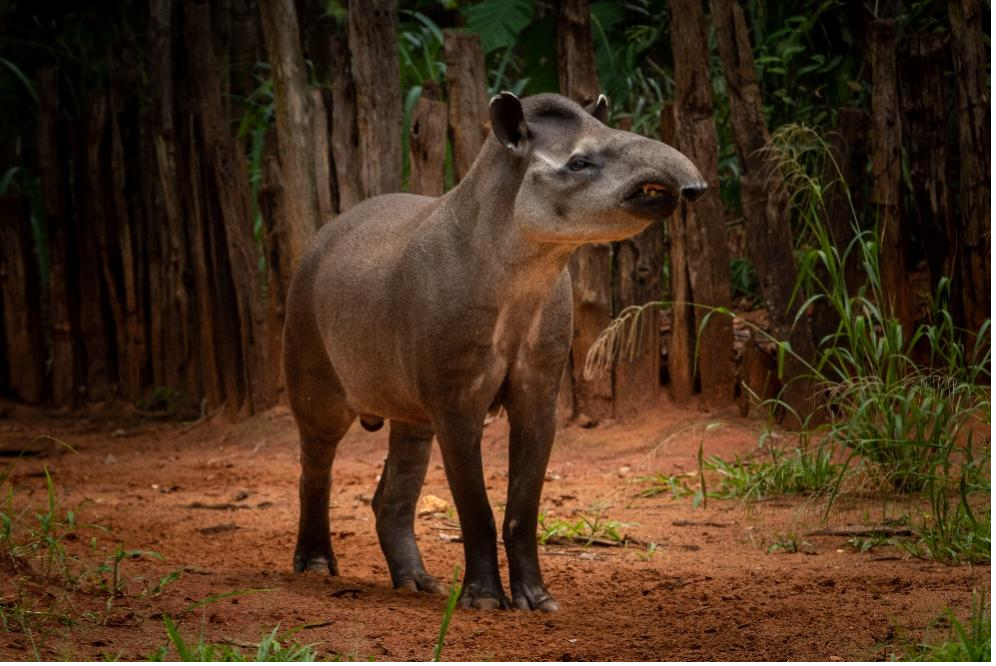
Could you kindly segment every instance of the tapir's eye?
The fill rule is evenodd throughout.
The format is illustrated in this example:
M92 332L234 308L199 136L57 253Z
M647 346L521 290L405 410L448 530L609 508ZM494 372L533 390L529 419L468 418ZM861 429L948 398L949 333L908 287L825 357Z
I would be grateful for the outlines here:
M569 162L568 167L571 171L578 172L594 166L593 162L583 157L575 157Z

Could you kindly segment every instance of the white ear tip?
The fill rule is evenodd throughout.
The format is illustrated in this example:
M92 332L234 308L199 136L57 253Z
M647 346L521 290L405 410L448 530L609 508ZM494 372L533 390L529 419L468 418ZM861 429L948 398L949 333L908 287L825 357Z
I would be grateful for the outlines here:
M608 101L607 97L603 94L599 94L596 104L602 104L607 105Z

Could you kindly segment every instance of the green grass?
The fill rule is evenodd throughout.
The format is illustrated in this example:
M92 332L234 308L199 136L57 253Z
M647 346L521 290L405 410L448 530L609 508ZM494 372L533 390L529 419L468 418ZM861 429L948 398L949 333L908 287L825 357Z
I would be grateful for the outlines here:
M438 637L433 649L432 661L437 662L441 661L442 652L451 620L462 590L462 586L459 582L459 577L460 571L458 566L454 570L453 580L451 585L440 626Z
M910 661L945 662L983 662L987 663L991 661L991 605L980 595L974 592L970 618L964 623L960 622L950 609L946 609L929 627L924 642L906 647L905 655L893 655L893 659L904 659ZM937 625L947 625L947 630L942 638L936 642L929 641L930 634Z
M168 645L161 647L149 657L149 661L168 661L201 662L207 661L226 662L252 661L257 662L316 662L316 654L313 646L299 644L283 636L278 636L279 626L263 637L253 648L227 643L207 643L202 633L195 641L183 637L176 623L168 616L164 616L163 620L169 641Z
M581 513L576 519L572 520L548 516L544 513L539 514L537 539L540 544L559 541L576 542L588 547L597 541L621 544L625 543L625 535L619 531L634 524L609 519L605 517L602 509L594 507L588 511Z

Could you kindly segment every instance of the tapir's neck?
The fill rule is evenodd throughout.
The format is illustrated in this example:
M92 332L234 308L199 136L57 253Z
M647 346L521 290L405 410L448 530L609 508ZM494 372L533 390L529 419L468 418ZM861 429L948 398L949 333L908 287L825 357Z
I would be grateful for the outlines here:
M451 232L470 245L471 256L480 258L479 266L484 270L489 266L496 266L500 275L490 276L499 287L515 292L547 292L553 285L566 265L574 247L568 245L537 242L526 237L515 221L515 201L527 169L527 158L513 154L491 136L465 178L447 195L444 205L448 210L445 224L452 225Z

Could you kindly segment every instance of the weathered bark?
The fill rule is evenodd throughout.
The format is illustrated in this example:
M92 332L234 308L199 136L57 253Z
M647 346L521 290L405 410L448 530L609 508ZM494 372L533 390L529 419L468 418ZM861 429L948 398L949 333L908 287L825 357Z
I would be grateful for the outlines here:
M639 323L638 335L632 358L624 357L617 362L613 372L614 417L625 418L636 416L655 404L660 390L660 311L658 306L645 310ZM654 222L638 236L618 242L614 248L615 293L614 298L616 316L627 306L644 304L662 299L661 276L663 250L662 223Z
M52 399L56 406L72 406L76 400L76 390L81 378L78 364L80 360L78 311L77 266L71 249L75 247L75 236L66 204L70 199L64 169L68 160L60 128L58 70L50 66L40 71L38 77L39 112L37 129L38 167L41 178L42 204L48 230L50 269L50 315L52 331L51 383Z
M427 84L412 113L411 126L409 135L410 147L410 162L408 192L430 196L440 196L444 193L445 161L447 134L447 103L436 100L434 88Z
M315 171L315 152L312 146L314 106L302 53L294 0L261 0L260 6L264 38L273 78L278 148L283 186L282 195L286 200L279 207L282 217L276 221L288 266L296 267L314 233L326 219L321 218Z
M808 361L813 360L814 350L810 326L804 316L793 326L795 304L791 300L796 271L789 215L789 197L782 179L762 150L770 143L756 70L743 11L735 0L711 0L711 11L727 84L734 138L743 172L741 183L741 201L747 230L749 251L755 267L775 338L789 342L795 354ZM790 353L785 365L786 398L795 409L808 412L812 405L811 382L800 380L806 369Z
M952 35L951 43L957 90L960 178L961 239L961 257L960 284L956 289L962 298L966 329L977 331L991 314L989 281L991 274L991 156L990 152L991 126L990 90L988 67L990 56L982 28L982 3L977 0L949 0L948 9Z
M910 216L916 222L927 260L932 285L937 285L941 277L953 275L952 248L957 233L945 171L947 155L947 113L944 89L945 48L941 36L929 33L917 33L902 41L899 56L899 80L902 134L909 167L909 175L915 207Z
M400 87L400 68L397 50L397 3L392 0L369 0L365 2L350 2L348 9L349 48L355 85L357 105L356 115L359 141L359 167L363 198L400 191L402 183L401 146L402 122L403 115Z
M209 215L208 229L211 240L215 275L213 306L217 315L219 337L217 347L222 364L226 403L230 410L249 415L269 403L269 397L263 394L261 341L263 328L263 315L252 226L251 204L245 158L240 146L231 135L218 91L217 69L212 57L210 33L206 7L189 5L186 9L189 64L193 78L196 105L204 157L205 179L212 186L205 191Z
M106 153L104 149L107 126L107 99L103 96L97 96L91 100L84 122L83 141L77 147L77 154L86 156L77 162L77 203L81 264L82 269L79 278L81 294L81 330L85 361L85 373L86 399L91 400L104 400L111 396L111 383L117 378L116 334L115 319L106 316L110 311L110 302L105 273L97 268L105 265L101 239L104 235L107 222L105 215L108 205L105 195Z
M14 397L32 404L41 403L45 397L45 351L43 341L41 310L41 286L32 234L28 200L3 196L0 200L0 337L3 347L0 352L6 372L7 389Z
M710 188L693 207L683 206L677 214L683 217L687 255L696 259L687 263L692 302L696 304L694 308L698 371L704 406L725 407L733 398L734 374L732 359L733 339L732 320L729 316L712 314L706 321L709 307L729 307L731 291L726 231L723 207L719 191L718 162L718 142L714 117L705 18L700 0L670 0L671 41L675 64L676 105L675 110L677 148L697 166Z
M253 75L256 63L259 59L259 23L253 0L232 0L231 9L231 38L229 52L231 94L237 99L247 99L255 89L257 85ZM245 106L237 103L232 105L230 116L233 123L239 122Z
M265 309L265 319L264 342L265 348L264 387L267 395L277 396L282 393L284 382L282 367L282 340L285 315L285 294L291 275L283 273L286 269L280 254L281 247L278 241L278 234L273 221L280 218L279 206L283 203L279 193L281 189L281 174L278 158L271 154L265 158L264 165L263 180L259 195L260 208L265 228L265 244L268 288Z
M444 33L444 48L445 52L449 134L452 144L454 179L458 183L468 173L486 137L489 117L485 64L479 37L473 34L447 29Z
M861 254L857 247L852 247L850 253L845 257L848 247L855 237L855 225L860 225L860 218L856 220L855 215L860 215L863 208L863 189L868 158L867 144L868 116L864 110L850 107L838 109L836 130L829 135L828 144L832 160L828 159L825 167L824 180L828 186L825 196L825 204L827 228L831 241L844 261L843 268L843 277L849 293L854 294L862 283ZM839 320L836 310L823 299L813 304L812 329L814 344L818 345L828 335L836 330ZM826 271L820 270L821 279L827 279Z
M687 217L682 209L687 207L685 203L681 203L678 210L669 218L669 264L671 312L671 328L667 354L669 391L671 399L678 404L686 404L691 401L694 389L695 316L691 306L692 298L690 279L687 232ZM676 109L673 104L666 104L661 111L661 140L672 145L677 143Z
M586 105L596 100L601 91L598 82L591 28L589 0L557 0L557 32L558 78L560 90L564 94L582 105Z
M323 225L331 220L334 215L332 178L331 174L329 134L329 116L326 111L322 92L316 89L312 91L313 108L312 121L312 133L311 146L313 154L314 166L313 171L316 188L319 226Z
M608 324L611 316L612 253L611 244L581 246L573 255L570 264L573 287L574 311L574 330L572 350L573 390L573 409L576 416L583 414L594 420L612 416L613 389L611 375L585 380L583 376L586 355L591 345ZM597 98L599 87L594 63L595 53L592 45L589 9L587 0L566 0L560 5L557 36L558 50L558 74L561 94L584 104Z
M902 131L899 109L896 63L896 40L894 23L890 21L874 21L871 36L872 70L872 130L871 141L872 163L872 186L871 203L881 243L880 264L883 304L908 333L912 330L913 316L909 284L906 247L908 235L900 208L901 201Z
M331 113L331 145L337 192L337 211L344 212L363 199L359 162L359 139L357 123L356 91L350 68L350 56L345 38L338 34L331 45L331 79L330 84L332 104Z

